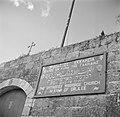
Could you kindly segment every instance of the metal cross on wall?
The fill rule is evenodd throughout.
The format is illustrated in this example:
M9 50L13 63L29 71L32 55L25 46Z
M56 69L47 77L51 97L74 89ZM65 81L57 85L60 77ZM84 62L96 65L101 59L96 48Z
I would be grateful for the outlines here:
M32 43L29 47L28 45L29 51L27 55L31 55L30 54L32 47L36 45L33 41Z

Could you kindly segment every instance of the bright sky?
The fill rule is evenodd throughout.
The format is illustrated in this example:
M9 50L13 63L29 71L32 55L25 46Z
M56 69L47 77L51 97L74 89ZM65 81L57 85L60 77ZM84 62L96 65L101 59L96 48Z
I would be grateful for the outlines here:
M33 0L34 8L32 11L27 9L27 8L24 4L20 4L19 8L15 6L14 3L9 0L0 0L0 63L8 61L17 58L21 55L29 53L28 52L28 46L33 42L37 45L32 49L31 54L34 54L39 52L43 50L47 50L53 47L60 47L63 35L66 25L71 5L72 1L73 0ZM65 45L68 45L76 43L93 38L97 36L101 33L103 29L106 34L109 34L118 31L118 25L115 24L117 14L120 14L120 0L76 0L72 17L70 25L69 32L66 39Z

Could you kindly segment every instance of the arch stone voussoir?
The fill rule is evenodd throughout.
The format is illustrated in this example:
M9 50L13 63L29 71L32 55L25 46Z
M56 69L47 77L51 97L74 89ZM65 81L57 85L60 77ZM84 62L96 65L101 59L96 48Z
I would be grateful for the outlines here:
M14 78L10 79L9 79L1 83L0 84L0 89L4 88L8 86L15 86L20 88L26 93L27 97L33 90L32 86L26 81L22 79Z
M9 86L11 79L9 79L5 81L1 83L0 84L0 89L4 88L8 86Z
M30 84L26 81L22 79L15 78L9 79L1 83L0 84L0 91L1 89L0 94L2 94L3 90L1 90L5 88L6 92L7 91L11 88L9 87L16 87L20 88L25 92L27 97L26 98L26 99L23 110L22 115L21 117L28 117L30 110L31 106L33 105L33 101L34 101L32 98L34 94L34 90L35 91Z

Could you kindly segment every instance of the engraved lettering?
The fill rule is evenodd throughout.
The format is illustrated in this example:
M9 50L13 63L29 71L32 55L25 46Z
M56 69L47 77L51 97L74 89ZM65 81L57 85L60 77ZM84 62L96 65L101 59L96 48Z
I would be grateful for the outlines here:
M105 87L105 67L104 69L105 63L105 58L103 54L99 54L101 55L96 55L91 57L81 58L82 59L73 60L61 63L57 63L53 65L51 65L43 66L41 71L39 83L38 88L36 92L41 96L41 95L46 96L48 95L53 96L67 95L78 94L97 93L103 92Z

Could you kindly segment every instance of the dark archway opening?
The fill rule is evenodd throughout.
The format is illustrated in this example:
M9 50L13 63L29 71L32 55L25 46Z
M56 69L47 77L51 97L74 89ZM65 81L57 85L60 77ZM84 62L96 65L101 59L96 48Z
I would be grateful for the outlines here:
M3 92L1 96L0 94L0 117L21 117L22 113L26 98L27 97L25 93L22 89L16 88L7 88L12 90L5 90L4 93Z

